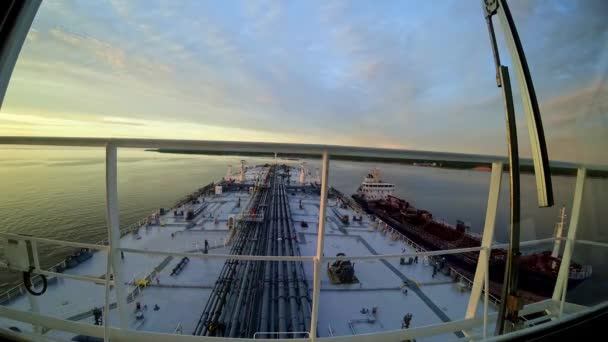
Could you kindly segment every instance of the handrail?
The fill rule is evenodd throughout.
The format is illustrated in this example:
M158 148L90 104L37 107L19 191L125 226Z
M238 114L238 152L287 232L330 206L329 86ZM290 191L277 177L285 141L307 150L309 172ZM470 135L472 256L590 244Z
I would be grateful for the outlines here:
M70 247L85 248L99 250L109 250L109 246L101 245L84 243L76 242L71 242L53 239L36 237L32 236L10 233L0 232L0 237L4 237L12 239L22 240L27 241L33 241L63 246Z
M123 252L140 254L187 257L203 259L226 259L260 261L290 261L295 262L299 261L310 262L314 261L315 256L276 256L254 255L212 254L197 253L189 252L168 251L128 248L118 248ZM470 247L468 248L460 248L431 251L422 250L412 253L402 253L380 254L341 256L323 256L321 261L347 260L364 260L391 259L405 257L414 257L435 256L456 254L481 251L484 247ZM22 240L45 242L71 247L89 246L88 248L96 248L102 250L106 249L107 246L94 245L50 239L19 235L8 233L0 233L0 236L16 237ZM531 240L523 242L521 246L532 246L544 244L555 240L555 238L544 238L546 239ZM97 278L67 275L69 277L77 279L86 280L102 283L104 281ZM36 270L35 273L64 276L64 274L40 270ZM507 244L497 244L492 246L492 250L502 248ZM391 228L392 232L401 233Z
M207 258L216 258L244 260L263 260L286 261L301 261L318 263L324 261L343 259L343 257L323 256L319 258L314 256L285 256L281 257L277 256L208 254L185 252L157 251L128 248L117 248L115 249L130 253L137 253L151 255L162 255L185 256L204 259ZM365 260L384 259L415 256L433 256L463 253L480 251L483 247L460 248L435 251L426 251L421 247L416 244L417 253L402 253L371 255L348 256L347 259L356 260ZM69 242L58 240L43 238L32 237L10 233L0 233L0 236L8 237L67 246L89 248L99 250L109 250L111 246L90 244L75 242ZM105 283L105 279L61 274L48 271L36 270L41 274L53 275L81 280L90 281L101 284ZM543 239L533 240L521 243L522 246L532 246L542 244L556 240L555 238L547 238ZM126 233L139 229L146 223L146 220L140 220L121 232L121 236ZM393 234L397 233L402 236L402 241L406 241L406 237L402 234L391 227L387 226ZM493 244L491 249L504 248L508 244ZM460 274L462 279L470 280ZM497 301L493 297L492 301Z
M321 156L324 150L333 157L362 157L399 159L406 160L410 159L429 160L442 159L454 161L461 161L487 163L498 161L506 161L505 157L498 156L465 154L446 152L436 152L399 149L366 147L333 145L286 143L229 141L150 139L120 138L95 138L73 137L42 137L2 136L0 140L0 145L35 145L58 146L103 147L110 144L116 147L131 148L160 148L200 150L222 152L244 152L297 153ZM432 159L429 154L433 155Z
M31 240L51 244L55 244L70 247L77 247L94 249L92 252L103 250L109 250L107 237L94 244L86 244L77 242L73 242L29 236L25 236ZM59 273L53 271L62 267L66 260L62 260L44 270L39 269L34 271L34 273L69 278L73 278L79 280L85 280L100 284L104 283L103 281L99 282L93 278L88 279L74 278L76 276L67 275L63 274L59 275ZM24 293L23 283L20 283L3 291L0 295L0 305L5 302ZM121 230L122 236L123 236L142 227L141 226L140 221L134 223ZM14 238L23 239L24 235L0 232L0 236L10 237L14 236ZM0 267L6 268L6 264L0 262ZM113 285L113 280L109 282ZM35 279L36 276L32 278Z
M599 242L587 240L574 240L575 243L582 244L590 245L595 246L608 248L608 242Z
M247 153L256 152L294 154L301 154L320 157L325 150L335 159L361 161L361 158L382 159L393 161L413 161L436 161L461 162L487 164L499 161L508 166L508 160L506 156L461 153L372 147L291 143L244 141L198 140L163 139L113 138L60 137L23 136L0 136L0 145L49 146L98 147L112 146L127 148L141 148L178 149L208 152L240 152ZM574 170L579 166L587 165L594 170L602 172L608 171L605 166L560 161L560 167ZM526 159L520 159L520 164L528 166L534 166L534 160Z
M116 139L62 138L27 138L30 145L47 144L51 139L53 145L70 146L103 146L108 143L115 147L185 147L219 151L229 149L241 151L266 151L281 152L285 149L289 152L304 153L312 154L329 149L333 153L347 155L355 157L368 156L390 158L407 158L409 153L418 154L422 152L401 150L317 145L293 144L202 141L172 140ZM151 255L184 256L205 259L209 258L222 259L250 260L287 261L298 261L318 263L334 260L344 259L344 257L324 256L319 257L313 256L277 256L210 254L185 252L158 251L129 248L115 248L125 252ZM416 249L417 253L400 253L373 255L362 255L345 257L351 260L376 260L405 257L445 255L480 251L483 247L459 248L436 251L427 251L390 226L386 225L385 229L390 229L391 234L398 234L401 240L409 244ZM93 250L110 250L111 246L107 245L107 239L102 240L101 244L91 244L33 237L9 233L0 233L0 235L5 237L73 247L89 248ZM106 284L106 279L66 274L37 269L34 273L87 281L99 284ZM143 219L132 224L121 230L120 236L136 231L146 224L149 220ZM24 288L20 285L7 291L0 298L5 297L9 299L25 293ZM533 246L555 241L555 237L522 242L520 246ZM443 152L443 156L452 156L454 160L472 158L482 162L483 156L468 156ZM0 137L0 144L12 144L17 143L19 139L8 137ZM584 240L580 243L608 247L608 244ZM470 284L474 283L465 276L452 268L457 276ZM509 244L492 244L491 249L505 248ZM498 304L498 299L490 294L490 301Z
M402 240L412 246L418 251L418 250L426 252L425 248L417 244L410 239L401 232L398 231L393 228L380 219L377 219L385 223L385 227L389 228L392 232L392 234L397 234L401 236ZM451 266L448 265L448 269L455 274L462 280L468 283L468 286L473 286L474 281ZM500 299L488 292L488 296L490 300L494 305L498 305L500 303ZM492 246L492 249L501 248L499 247ZM484 247L478 247L480 252ZM486 291L482 290L482 294Z
M326 162L329 156L341 158L382 158L398 160L416 159L421 160L434 160L439 159L480 163L505 162L503 157L377 148L325 145L250 142L138 139L25 137L0 137L0 144L106 147L114 153L112 158L106 157L106 183L111 194L105 197L114 196L114 202L106 204L109 221L109 235L114 242L111 246L96 246L101 250L110 250L109 254L116 259L118 250L149 254L166 254L171 252L120 249L116 242L122 235L119 228L116 194L116 148L151 148L198 149L210 151L260 152L277 153L296 153L308 155L323 155ZM531 141L533 162L536 172L539 203L542 207L553 203L548 157L538 105L521 45L505 0L485 1L485 4L500 4L499 15L505 29L506 38L520 82L521 93ZM120 328L91 326L80 322L72 322L36 313L24 312L0 306L0 315L41 326L76 332L98 337L151 342L165 340L168 336L179 341L215 340L196 336L172 336L168 334L129 331L124 325ZM480 324L482 319L476 318L405 330L396 330L372 335L338 336L322 339L329 341L369 341L375 338L382 338L399 340L430 336L467 329ZM40 0L25 1L29 8L28 12L19 15L19 23L10 27L9 44L5 43L1 52L10 51L10 58L1 57L0 104L20 47L24 40ZM319 261L334 259L321 257L322 248L317 248L317 257L302 257L303 261L315 262L315 299L312 306L318 305L320 285ZM435 255L463 253L475 250L463 248L444 251L421 252L410 254L392 254L368 256L359 256L356 258L389 258L407 255ZM196 257L254 260L282 260L275 257L258 256L208 255L179 253ZM318 338L314 332L318 321L315 317L312 321L313 327L308 339L313 341ZM566 316L560 316L548 325L569 320ZM108 271L106 275L106 307L109 288ZM69 246L91 246L95 245L65 242ZM529 241L530 245L543 243L551 239ZM326 189L327 167L321 186ZM323 247L323 234L319 234L318 245ZM496 61L498 57L495 41L493 43ZM53 272L36 270L40 273L52 275ZM323 227L324 215L320 216L320 226ZM40 240L31 240L50 243L52 239ZM326 193L321 200L323 209ZM484 317L495 317L496 313ZM121 283L117 281L116 286L121 287ZM605 244L597 242L598 247Z
M303 332L255 332L253 336L253 339L256 339L258 335L290 335L294 336L301 335L305 335L308 339L310 335L310 332L306 331L301 331Z
M441 323L407 329L391 330L373 334L365 334L354 336L350 335L316 338L321 341L356 341L391 340L403 340L443 334L455 331L471 329L482 325L484 319L480 318L458 320L447 323ZM45 315L0 306L0 317L9 315L17 320L54 329L63 330L96 337L103 337L103 327L73 321L69 321ZM110 337L132 341L143 341L150 342L165 341L169 339L177 341L219 341L218 337L209 337L186 335L175 335L162 333L139 331L126 331L116 327L109 327ZM531 304L524 306L523 312L531 313L551 308L554 303L550 300ZM552 321L550 324L558 324L580 316L585 312L576 312L570 315L565 315ZM594 310L605 307L608 303L603 303L592 307L588 310ZM496 320L496 313L488 314L490 320ZM303 338L295 341L310 341L312 338ZM529 329L543 327L539 325ZM287 341L286 338L279 341Z

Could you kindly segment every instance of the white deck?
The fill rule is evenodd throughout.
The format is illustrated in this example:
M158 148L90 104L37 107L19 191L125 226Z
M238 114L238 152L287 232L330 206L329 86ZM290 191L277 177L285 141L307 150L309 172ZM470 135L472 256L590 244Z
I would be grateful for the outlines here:
M411 327L423 326L449 320L463 320L470 293L460 290L450 277L437 273L433 278L432 269L422 258L417 264L399 265L399 259L390 260L355 261L355 273L361 283L350 285L331 285L325 270L322 274L318 330L320 336L329 336L331 327L334 335L351 335L349 321L365 318L360 309L378 307L378 320L374 323L354 323L357 334L400 329L403 316L407 313L413 313ZM178 324L182 325L184 335L192 333L224 262L219 259L192 259L178 276L170 276L171 271L181 258L174 256L159 273L159 286L153 281L129 306L130 329L172 333ZM224 246L228 236L227 221L229 217L237 215L246 205L250 195L244 192L235 193L225 192L221 195L207 196L201 204L207 206L197 218L195 227L186 230L186 221L181 217L174 217L172 210L161 218L166 225L139 229L139 238L134 234L127 235L121 239L121 247L180 252L199 252L207 239L211 247L210 253L228 254L231 246ZM356 213L351 209L337 208L335 200L330 200L327 210L327 223L324 255L333 256L340 251L349 255L362 255L413 252L404 242L392 240L390 235L373 229L373 222L364 215L362 222L352 222L352 216ZM68 319L104 304L104 286L82 281L65 279L49 286L47 293L38 298L43 314ZM289 191L288 197L293 221L302 255L312 256L316 254L319 196ZM129 281L144 278L164 261L167 257L125 253L123 278ZM96 252L91 259L65 273L98 277L106 273L106 252ZM28 311L30 307L27 296L22 296L8 306ZM147 306L144 322L135 320L135 301ZM17 326L23 330L31 330L31 325L1 319L0 325ZM333 210L349 215L351 222L348 226L343 226ZM312 263L308 262L303 266L312 292ZM110 312L109 323L118 326L118 315L115 309ZM437 336L424 340L441 341L457 337L451 333L449 336ZM407 295L400 290L406 278L412 283ZM49 331L48 336L67 338L71 335L57 331ZM94 317L88 316L80 320L92 324ZM255 170L248 170L247 179L253 179ZM301 228L301 221L308 222L308 228ZM236 209L236 202L241 197L241 207ZM154 305L161 307L157 312L153 310ZM299 209L299 200L303 202L303 209ZM129 286L129 293L136 287Z

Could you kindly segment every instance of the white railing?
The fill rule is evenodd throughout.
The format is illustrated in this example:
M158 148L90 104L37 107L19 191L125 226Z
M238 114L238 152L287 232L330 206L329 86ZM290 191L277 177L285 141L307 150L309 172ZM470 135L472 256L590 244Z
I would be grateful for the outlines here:
M328 190L329 156L374 157L398 159L415 157L423 160L425 156L412 151L374 148L272 143L134 139L66 138L24 137L0 137L0 144L106 147L106 204L109 244L87 244L3 233L0 236L64 246L88 248L95 250L104 250L108 252L107 272L104 278L85 277L43 270L36 260L34 273L59 277L76 279L105 285L106 293L104 307L106 311L104 317L108 317L110 285L115 288L120 321L119 327L110 327L105 319L103 327L60 319L34 312L26 312L0 306L0 316L29 323L38 326L108 339L143 341L162 341L168 338L178 341L203 340L217 340L212 338L131 331L127 326L125 284L121 279L120 252L208 259L223 259L312 262L314 266L314 280L310 336L302 340L350 340L354 341L389 340L404 340L462 331L470 331L478 327L483 327L483 338L487 337L487 325L496 318L487 312L488 295L488 261L480 260L483 267L477 269L475 280L467 280L473 284L471 299L475 303L484 292L484 317L468 316L462 320L422 327L384 332L370 335L317 337L321 269L325 262L341 258L323 255L325 218ZM117 151L118 147L141 148L171 148L222 151L282 153L302 153L322 156L322 171L317 254L313 256L270 256L210 254L145 250L120 247L121 232L119 226L117 187ZM424 251L418 245L417 253L408 253L348 256L349 260L374 260L406 257L447 255L477 251L488 256L491 249L502 248L507 245L491 245L491 236L493 232L502 165L497 157L469 157L455 154L443 153L440 158L459 161L493 162L493 176L491 181L487 215L483 233L484 239L489 232L490 242L479 247L436 251ZM573 315L561 315L568 306L565 302L565 292L568 276L561 269L555 299L526 306L521 313L553 309L558 302L561 312L553 322L564 320ZM579 173L574 204L575 211L580 207L585 173L583 168ZM567 245L565 259L569 260L575 241L573 234L566 238ZM554 239L542 239L522 243L522 246L546 243ZM573 215L569 232L576 231L578 216ZM608 244L585 241L578 242L608 247ZM108 279L113 268L114 281Z
M273 336L279 336L284 335L293 336L297 336L295 337L302 335L306 336L308 339L309 335L308 331L304 332L255 332L252 339L256 339L260 336L268 336L266 337Z

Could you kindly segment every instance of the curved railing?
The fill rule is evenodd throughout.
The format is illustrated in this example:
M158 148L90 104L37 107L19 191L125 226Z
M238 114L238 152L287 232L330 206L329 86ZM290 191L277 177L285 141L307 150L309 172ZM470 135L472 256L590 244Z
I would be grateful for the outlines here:
M0 307L0 315L39 326L99 337L138 341L163 341L170 337L175 340L213 340L209 338L130 331L126 323L126 292L120 278L113 282L108 278L112 268L116 274L120 267L119 252L126 251L151 255L178 255L202 258L226 258L244 260L257 260L312 261L315 265L312 322L308 340L317 340L317 320L320 287L319 264L336 258L323 256L325 205L327 201L329 158L357 160L361 158L374 158L379 161L397 161L401 160L430 161L436 159L457 162L492 164L493 169L481 247L443 251L423 251L411 254L352 256L348 259L382 259L415 256L443 255L475 251L479 252L479 260L472 284L472 293L464 320L405 330L399 330L370 335L330 337L322 340L348 340L357 341L414 339L448 332L465 331L469 339L488 338L487 326L496 315L487 314L488 292L488 260L491 249L495 247L492 241L504 157L464 155L451 153L433 153L432 158L425 152L391 149L322 145L245 142L138 139L75 138L16 137L0 137L0 144L106 147L106 208L108 224L108 242L94 245L7 234L2 235L9 238L29 240L34 248L38 242L108 251L109 255L105 279L69 275L40 268L37 251L34 251L35 266L34 273L49 276L71 278L105 285L105 310L109 310L109 289L112 284L117 292L120 327L111 327L107 324L102 327L67 321L36 313ZM121 231L118 216L118 203L116 178L117 148L157 148L196 149L219 152L225 151L242 152L293 153L323 157L323 168L317 255L304 257L244 256L168 252L127 249L120 248ZM512 176L518 176L518 158L513 106L507 67L501 65L491 17L497 15L502 25L506 41L520 86L524 112L527 117L533 163L540 206L549 206L553 203L548 157L539 109L524 53L511 15L505 0L484 1L484 9L495 59L498 86L502 87L506 106L510 156L513 168ZM579 168L568 238L564 238L566 246L553 295L551 300L526 306L520 314L541 311L551 311L551 321L543 325L557 324L582 314L569 307L565 301L571 256L575 243L607 247L606 243L575 240L586 173L585 168ZM40 4L40 0L13 1L3 19L7 27L2 27L4 34L0 36L0 105L3 100L12 71L32 21ZM40 334L16 333L3 329L2 333L21 338L40 339ZM477 317L476 311L478 302L483 292L485 301L483 317ZM511 226L512 232L519 224L519 213ZM467 333L482 326L483 334ZM511 234L517 238L511 246L518 246L519 234ZM519 191L514 201L519 204ZM521 334L523 330L511 334Z
M104 147L106 151L106 204L108 223L108 239L97 244L87 244L1 233L0 236L31 241L34 245L42 243L109 251L108 275L113 268L115 274L120 274L121 263L112 261L121 251L148 255L245 260L305 261L320 265L341 257L322 256L324 238L325 208L327 204L329 161L333 153L343 158L348 155L354 159L369 156L408 159L413 151L339 146L236 142L122 139L16 137L0 137L0 144ZM121 147L154 148L184 148L204 150L225 151L281 153L302 153L324 157L321 183L320 212L317 255L292 257L209 254L182 252L146 250L120 247L120 236L140 228L142 221L122 230L118 229L117 177L116 172L117 163L116 150ZM474 280L462 276L471 286L471 298L468 311L465 319L431 326L384 332L370 335L317 337L317 327L320 285L319 267L315 267L313 293L313 310L310 337L302 340L341 340L366 341L372 339L390 340L397 338L401 340L417 338L458 331L483 331L466 335L478 339L491 336L487 326L496 320L496 315L488 313L487 305L499 299L490 296L487 283L488 267L487 257L491 249L506 246L493 244L492 238L503 166L498 157L485 158L478 156L468 157L464 155L444 153L441 157L493 164L486 218L480 247L435 251L426 251L394 230L390 232L415 248L415 253L371 255L350 255L348 260L368 260L391 259L406 257L427 257L479 251L480 258ZM0 316L29 323L49 329L62 330L99 337L147 341L169 338L167 334L131 331L124 322L125 316L121 317L121 323L119 327L94 326L78 322L64 320L34 312L28 312L0 306ZM522 314L541 311L551 311L551 322L563 321L576 316L579 307L565 302L565 291L568 274L568 268L560 272L553 299L528 305L523 309ZM122 279L109 280L105 277L101 278L78 276L41 269L37 261L33 273L60 278L69 278L103 284L108 292L111 285L117 290L117 311L125 313L127 293ZM585 175L585 169L580 169L568 238L562 238L566 243L564 259L569 260L575 242L608 248L608 244L590 241L575 241L575 235ZM530 246L544 244L554 239L543 239L521 243ZM480 299L484 301L484 315L480 317L476 313L477 304ZM193 336L169 335L176 340L191 340ZM12 288L7 297L24 292L20 287L18 291ZM109 301L107 292L105 304L107 309ZM416 152L417 158L421 158L421 154ZM3 329L4 333L13 334ZM195 337L203 340L207 338Z

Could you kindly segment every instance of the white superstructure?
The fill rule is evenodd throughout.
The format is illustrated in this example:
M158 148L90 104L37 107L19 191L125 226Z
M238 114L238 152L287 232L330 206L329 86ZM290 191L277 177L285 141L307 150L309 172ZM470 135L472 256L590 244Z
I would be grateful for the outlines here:
M373 168L368 175L367 175L357 191L358 195L367 200L382 200L393 194L395 190L395 184L383 182L381 179L381 173L379 168Z

